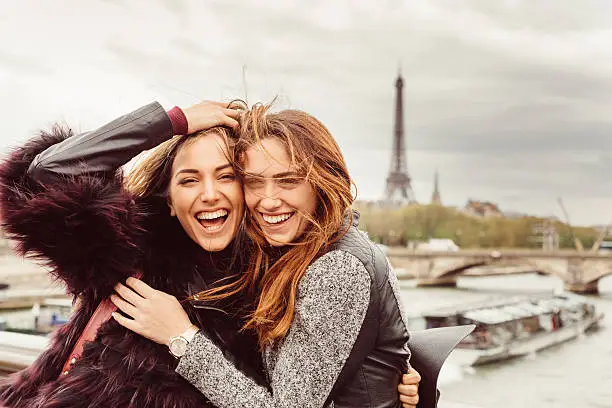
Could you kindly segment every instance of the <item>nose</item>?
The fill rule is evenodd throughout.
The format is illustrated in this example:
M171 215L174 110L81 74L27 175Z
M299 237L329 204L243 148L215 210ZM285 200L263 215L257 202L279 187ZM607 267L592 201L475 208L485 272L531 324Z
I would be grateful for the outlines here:
M220 199L220 193L216 182L212 179L208 178L204 180L204 181L201 193L200 194L200 200L203 202L214 202Z
M278 197L276 183L272 180L266 180L265 186L262 192L261 198L259 204L262 209L271 212L278 208L282 205L281 201Z
M281 207L282 203L280 199L275 197L267 196L265 196L260 200L259 205L260 209L269 212L273 213L274 212L279 208Z
M276 196L276 186L274 180L266 180L265 185L263 191L263 197L268 197L272 198Z

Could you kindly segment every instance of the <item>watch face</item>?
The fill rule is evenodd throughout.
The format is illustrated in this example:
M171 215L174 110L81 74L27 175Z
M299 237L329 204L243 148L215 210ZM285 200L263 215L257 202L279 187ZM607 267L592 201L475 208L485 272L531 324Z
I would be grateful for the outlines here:
M179 357L183 356L186 350L188 343L185 339L181 337L177 337L177 338L172 339L170 343L170 347L169 347L171 352L174 356Z

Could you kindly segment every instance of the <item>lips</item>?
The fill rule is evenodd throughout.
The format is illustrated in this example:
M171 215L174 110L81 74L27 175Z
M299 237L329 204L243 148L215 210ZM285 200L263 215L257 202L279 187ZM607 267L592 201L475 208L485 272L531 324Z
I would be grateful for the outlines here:
M202 211L197 213L195 217L199 224L203 227L206 232L215 232L221 229L225 224L227 220L230 212L226 209L218 209L211 211Z
M265 223L270 226L279 226L285 224L288 220L292 218L295 212L290 212L288 213L272 214L268 214L260 213Z

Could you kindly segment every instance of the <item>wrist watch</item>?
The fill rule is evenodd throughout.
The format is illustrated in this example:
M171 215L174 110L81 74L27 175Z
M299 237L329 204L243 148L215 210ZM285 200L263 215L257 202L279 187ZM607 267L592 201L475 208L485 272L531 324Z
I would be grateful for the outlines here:
M192 324L185 332L178 336L170 338L169 343L169 352L176 358L182 357L185 353L188 345L199 331L200 329L196 326Z

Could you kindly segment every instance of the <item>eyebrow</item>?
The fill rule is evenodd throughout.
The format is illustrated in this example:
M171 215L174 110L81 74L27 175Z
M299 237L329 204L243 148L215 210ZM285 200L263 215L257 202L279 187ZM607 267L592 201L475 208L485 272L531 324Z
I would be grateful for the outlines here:
M274 179L278 179L288 177L299 177L300 175L298 172L294 171L290 171L288 172L284 172L275 174L270 177L270 178ZM251 173L246 172L244 177L266 178L261 174Z
M182 169L178 171L177 171L175 175L175 177L179 176L181 174L197 174L200 172L196 169Z
M232 168L233 170L233 166L229 163L222 165L215 168L215 172L218 172L224 170L228 168Z
M201 172L197 169L186 168L178 171L176 173L174 177L176 177L181 174L198 174ZM215 168L214 171L217 172L224 170L228 168L233 168L233 167L230 163L226 163L228 164L221 165Z

